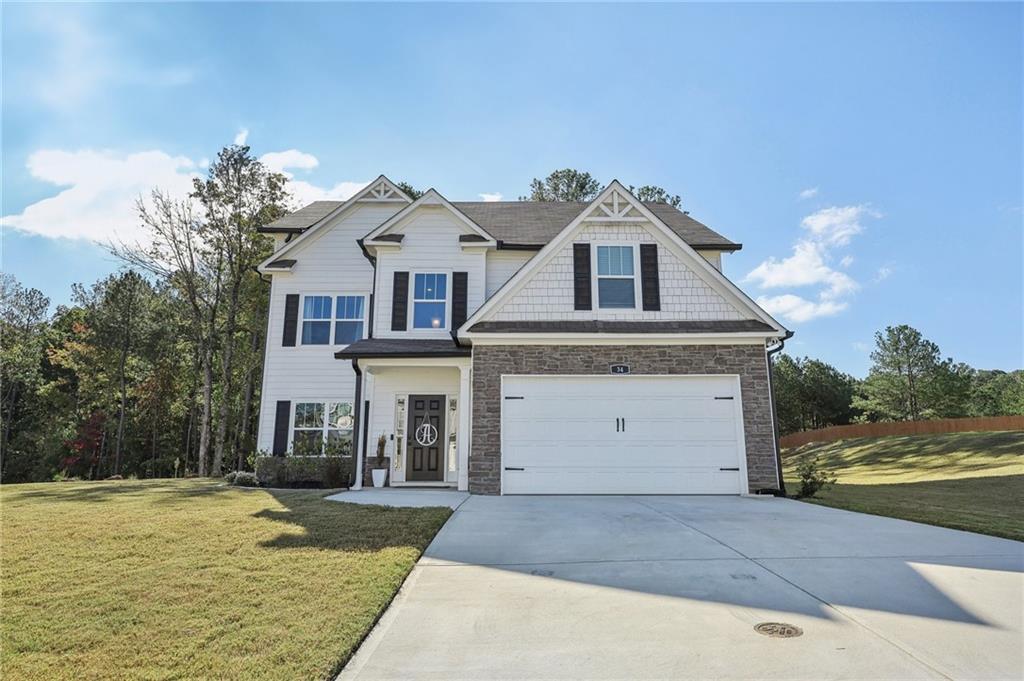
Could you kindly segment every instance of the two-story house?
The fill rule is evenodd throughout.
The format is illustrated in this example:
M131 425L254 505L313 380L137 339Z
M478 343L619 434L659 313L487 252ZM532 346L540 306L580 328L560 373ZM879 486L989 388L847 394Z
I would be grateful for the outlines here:
M591 203L451 202L432 189L414 202L383 175L346 202L315 202L267 226L277 249L258 269L272 280L258 447L277 456L318 450L325 441L355 456L356 487L364 481L383 435L391 485L451 486L481 494L581 493L592 494L744 494L781 487L770 377L770 354L791 334L722 274L722 258L740 247L669 204L644 204L614 181Z

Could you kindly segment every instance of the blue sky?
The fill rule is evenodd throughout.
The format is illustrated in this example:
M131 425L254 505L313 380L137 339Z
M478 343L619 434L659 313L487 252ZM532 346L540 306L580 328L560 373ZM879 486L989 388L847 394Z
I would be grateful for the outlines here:
M532 179L561 167L584 168L601 180L658 184L681 196L694 217L745 246L725 260L726 273L798 333L787 346L792 353L819 357L859 376L867 371L873 332L889 324L910 323L940 345L944 354L979 367L1013 369L1022 366L1022 8L1021 4L487 5L226 5L11 5L3 8L3 268L60 303L68 300L71 282L95 280L118 266L94 241L135 237L131 201L154 184L179 193L222 145L244 138L256 154L292 175L300 198L343 197L381 172L462 201L493 193L515 200Z

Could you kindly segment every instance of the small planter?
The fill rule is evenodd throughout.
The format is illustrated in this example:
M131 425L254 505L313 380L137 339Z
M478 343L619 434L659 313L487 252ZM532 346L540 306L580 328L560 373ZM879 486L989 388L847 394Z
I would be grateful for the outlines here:
M380 488L385 486L388 470L389 469L384 468L374 469L371 472L373 484L374 488Z

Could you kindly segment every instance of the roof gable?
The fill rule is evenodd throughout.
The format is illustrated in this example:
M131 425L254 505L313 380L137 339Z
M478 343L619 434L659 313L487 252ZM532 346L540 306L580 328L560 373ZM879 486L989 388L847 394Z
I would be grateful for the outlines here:
M292 252L302 244L308 242L326 225L359 205L393 203L410 203L411 199L396 185L382 174L347 201L343 202L315 202L277 221L263 231L279 231L299 233L298 237L287 243L260 264L257 268L262 272L273 262ZM309 217L319 216L314 223L303 229L287 228L288 220L302 214ZM275 225L282 224L280 229L270 229Z
M460 329L460 333L470 329L479 322L494 321L499 311L533 280L534 276L562 253L582 230L612 223L620 226L624 223L637 223L637 229L652 229L660 241L672 250L674 256L705 285L710 288L742 316L761 321L781 334L787 333L785 329L699 254L647 206L638 200L619 181L613 181L589 204L553 239L470 317Z
M467 216L432 187L424 193L421 197L404 208L363 238L364 245L373 245L380 242L389 241L387 237L393 237L418 209L428 206L438 206L447 210L467 229L467 233L474 235L479 238L466 242L475 245L497 245L493 237Z

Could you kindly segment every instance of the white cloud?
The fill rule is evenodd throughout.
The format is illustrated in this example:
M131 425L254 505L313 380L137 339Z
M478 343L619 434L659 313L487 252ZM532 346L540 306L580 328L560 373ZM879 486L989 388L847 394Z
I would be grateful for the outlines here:
M271 152L263 155L260 160L266 167L274 172L284 173L288 177L293 176L285 170L289 168L293 169L311 170L317 167L319 163L318 159L313 155L294 149L278 152Z
M771 296L763 296L757 300L768 311L795 322L802 322L819 317L835 315L848 307L847 298L859 289L859 283L848 274L832 267L833 251L849 245L853 237L863 232L862 219L867 216L876 217L880 215L863 205L824 208L808 215L800 222L805 234L794 243L792 254L784 259L769 257L747 274L744 280L756 283L761 289L796 288L816 287L816 300L789 293ZM854 261L852 256L847 254L840 258L839 265L844 268L850 267Z
M235 136L233 141L235 145L245 145L249 134L249 130L243 127L239 129Z
M800 200L804 200L812 198L818 195L819 191L819 187L811 187L803 190L799 192L798 197Z
M144 241L146 234L137 220L136 201L157 187L173 198L184 199L192 189L192 179L199 176L209 163L208 158L197 162L184 156L174 156L159 149L128 154L109 151L81 150L42 150L31 153L27 165L30 175L39 181L60 188L55 195L30 204L19 213L0 217L0 225L51 238L78 239L102 243ZM317 200L346 200L366 186L367 182L340 182L328 187L322 187L306 181L292 179L287 185L298 207ZM318 166L318 160L314 156L294 149L263 155L267 165L288 175L286 168L309 170Z
M27 232L53 238L83 239L103 243L119 240L135 241L143 236L137 220L135 201L157 187L175 197L185 197L192 188L192 178L197 176L197 164L184 156L172 156L162 151L148 151L125 155L107 151L82 150L78 151L40 150L29 157L27 166L32 176L40 181L65 188L55 195L27 206L20 214L2 217L2 224Z
M862 341L855 341L851 344L853 349L859 352L864 353L868 353L872 347L869 344Z
M853 206L829 207L815 212L807 216L802 220L801 225L817 238L830 244L840 246L848 244L851 238L864 230L859 220L865 216L880 217L878 213L871 211L866 205Z
M793 255L782 260L771 257L760 264L746 276L746 280L757 282L764 289L818 285L824 285L822 296L833 298L853 292L859 285L848 275L833 269L826 264L827 250L821 244L808 240L800 240L794 247Z
M891 267L887 266L881 266L877 271L873 282L880 282L890 277L893 271Z
M764 296L757 298L757 303L767 311L774 316L780 316L794 322L804 322L815 318L834 315L847 308L848 303L829 300L814 302L793 294L785 294L777 296Z
M500 193L481 193L477 195L484 201L487 202L495 202L500 201L504 196Z

